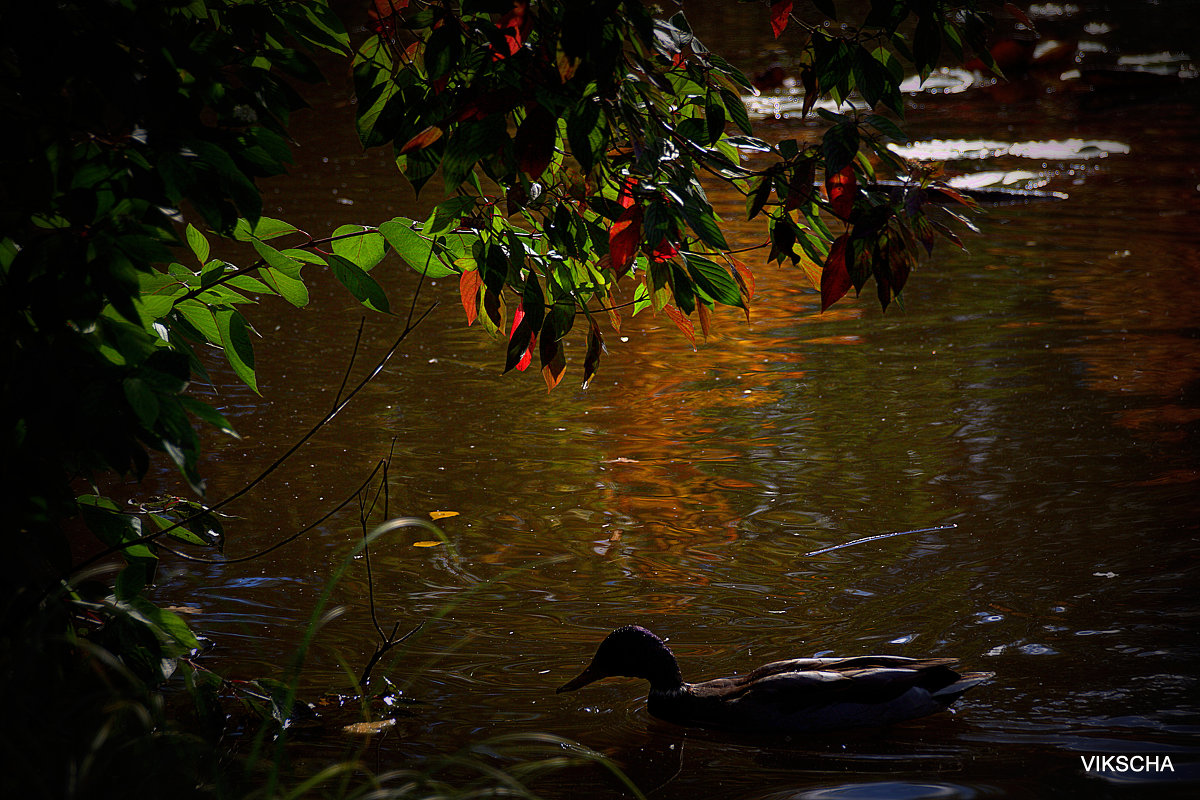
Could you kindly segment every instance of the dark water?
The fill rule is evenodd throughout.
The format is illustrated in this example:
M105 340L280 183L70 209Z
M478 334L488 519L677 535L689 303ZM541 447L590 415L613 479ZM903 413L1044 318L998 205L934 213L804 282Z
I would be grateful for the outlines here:
M735 310L718 314L716 334L695 353L664 317L640 316L608 336L610 352L590 389L578 391L583 346L573 341L569 377L549 396L537 374L500 376L504 349L464 322L453 283L423 287L417 306L441 303L351 406L282 469L233 508L228 556L252 553L312 522L351 493L390 449L390 513L459 512L440 522L451 544L420 548L421 530L394 534L371 550L376 606L384 628L429 620L420 635L379 669L418 701L390 734L366 745L363 757L375 770L395 769L502 734L540 732L566 736L614 756L653 798L1188 797L1200 791L1200 685L1196 598L1200 518L1200 171L1195 164L1197 91L1170 19L1188 4L1138 13L1086 9L1050 20L1090 41L1084 65L1161 52L1185 78L1138 91L1032 76L1013 87L912 95L908 130L916 141L1119 142L1126 150L1029 157L1007 153L949 162L951 170L1029 172L1024 184L1069 193L1069 200L991 207L965 253L944 245L911 279L903 305L883 314L869 295L823 314L802 275L750 259L759 287L749 323ZM880 732L769 740L682 731L646 716L643 685L618 679L556 697L610 629L635 621L668 638L690 679L740 672L772 659L820 653L960 656L968 667L998 674L961 703L958 711ZM183 567L163 583L158 599L196 609L190 622L218 642L213 665L239 676L275 675L292 652L330 574L362 534L353 504L291 545L253 563ZM258 318L261 398L230 388L218 400L247 438L240 444L212 441L209 478L217 499L255 475L327 410L342 381L361 316L345 293L318 280L312 309L299 315L268 305ZM269 191L268 208L315 231L420 213L381 154L362 155L345 123L353 112L334 87L297 126L301 163ZM345 688L376 647L362 560L332 592L343 614L323 627L309 656L304 686L314 694ZM697 33L756 71L777 58L752 5L743 18L696 12ZM620 796L618 786L599 769L579 768L535 784L552 797ZM1173 772L1087 772L1081 755L1169 755ZM356 376L391 344L400 323L368 318ZM718 196L734 246L756 244L762 232L739 221L739 199ZM877 533L952 524L957 528L885 539L816 556L804 553ZM391 260L380 267L398 306L406 306L417 281ZM819 137L820 130L797 120L760 120L764 138ZM334 734L295 753L317 764L351 746Z

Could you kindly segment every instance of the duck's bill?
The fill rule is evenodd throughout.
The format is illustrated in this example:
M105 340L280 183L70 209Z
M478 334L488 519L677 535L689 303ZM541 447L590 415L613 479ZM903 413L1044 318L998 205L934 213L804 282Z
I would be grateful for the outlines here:
M606 676L590 666L578 676L560 687L556 690L556 694L575 690L602 678Z

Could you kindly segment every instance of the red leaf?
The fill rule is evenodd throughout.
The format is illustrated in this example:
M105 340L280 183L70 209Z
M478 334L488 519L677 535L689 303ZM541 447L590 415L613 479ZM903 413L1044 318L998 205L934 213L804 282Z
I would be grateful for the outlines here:
M609 253L612 267L618 278L622 277L628 270L634 259L641 237L642 207L634 205L628 208L614 223L609 232Z
M847 265L846 258L849 240L849 233L843 233L834 243L825 262L821 277L822 311L826 310L847 293L852 284Z
M475 321L478 311L478 293L483 280L479 270L470 270L463 272L460 276L460 294L463 307L466 314L469 327Z
M913 217L911 224L919 240L926 250L927 255L931 255L935 240L935 231L929 220L922 212Z
M913 254L908 248L904 239L893 230L889 229L884 246L883 251L886 257L887 267L890 273L890 281L894 294L898 295L903 289L913 266Z
M826 190L834 212L840 219L847 220L852 212L856 190L856 178L851 164L847 164L842 170L826 177Z
M519 168L532 180L537 180L547 168L553 158L557 132L557 119L541 105L534 105L528 112L525 119L517 130L514 145Z
M966 252L966 248L959 236L953 232L950 228L943 223L935 220L928 220L933 228L945 238Z
M543 325L541 344L539 348L539 353L542 366L542 374L547 386L548 393L556 387L565 373L566 364L561 341L554 338L554 330L549 317Z
M944 184L939 184L932 187L932 191L946 196L962 205L972 208L979 207L975 200L960 193L956 190L949 186Z
M688 339L695 350L696 344L694 326L690 318L674 305L669 304L664 306L662 310L667 314Z
M701 327L702 332L706 340L709 336L711 332L711 311L706 303L697 301L696 308Z
M502 35L502 45L494 50L491 61L501 60L517 53L527 36L532 21L526 15L528 4L527 0L515 0L514 7L496 23Z
M615 331L619 333L621 326L621 319L616 309L612 294L610 292L607 297L607 302L606 309L609 315L610 321Z
M424 149L439 139L443 134L443 129L435 125L431 125L413 137L401 147L397 154L402 155L415 150Z
M517 371L525 371L531 363L532 359L532 352L537 340L537 334L531 334L530 343L516 366Z
M771 26L775 38L778 38L787 26L789 16L792 10L793 4L793 0L777 0L771 4L770 13Z
M787 185L787 197L784 204L785 210L793 210L808 202L813 192L813 183L815 179L816 159L810 158L798 165L789 177Z
M885 311L889 304L892 296L891 285L885 269L881 269L876 271L874 276L876 281L877 295L883 311Z
M1004 3L1004 9L1011 14L1023 25L1032 30L1036 29L1034 25L1024 11L1012 3Z
M748 323L750 317L749 307L755 291L755 279L749 268L737 259L730 256L726 256L733 267L733 276L739 285L739 289L743 302L743 308Z
M678 254L677 248L664 236L649 256L656 262L661 263L669 260Z
M636 185L636 180L628 176L623 182L617 198L618 204L627 209L634 205L633 189Z
M903 253L899 254L893 252L889 266L890 266L894 291L898 294L902 291L910 273L912 268L912 263L908 255L907 250Z
M519 302L514 310L514 314L509 336L510 341L511 341L525 315L523 307L523 302Z
M776 89L782 86L787 76L783 68L778 65L774 65L752 79L752 84L757 90L764 91Z
M802 104L802 117L806 117L818 98L818 86L815 71L809 67L805 67L801 72L801 80L804 90L804 98Z
M506 190L505 197L505 210L507 216L513 216L523 209L528 204L529 196L524 184L517 182L512 185Z
M370 30L390 40L396 36L396 29L401 20L400 12L408 6L408 0L374 0L368 10L368 26Z
M536 333L523 323L525 318L523 303L519 302L514 311L513 323L509 335L509 349L505 372L514 367L520 371L524 371L532 361L532 349L536 341Z

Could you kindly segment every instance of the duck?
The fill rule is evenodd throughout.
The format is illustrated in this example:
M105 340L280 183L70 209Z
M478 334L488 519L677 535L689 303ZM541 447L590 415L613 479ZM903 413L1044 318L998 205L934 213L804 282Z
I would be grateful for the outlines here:
M676 658L664 641L643 626L629 625L614 630L602 641L589 665L576 677L557 689L558 695L609 677L619 676L648 679L650 686L647 709L652 716L678 725L754 733L810 733L857 728L880 727L945 711L967 691L994 676L987 672L958 673L954 668L958 659L871 655L842 658L801 658L771 662L745 674L694 683L685 683Z

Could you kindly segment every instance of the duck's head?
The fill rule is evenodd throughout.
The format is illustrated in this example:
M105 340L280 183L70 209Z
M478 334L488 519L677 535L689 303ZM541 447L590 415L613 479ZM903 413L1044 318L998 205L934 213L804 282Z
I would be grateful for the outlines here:
M600 679L615 676L642 678L650 681L652 689L665 691L677 688L682 684L682 678L675 657L663 641L647 629L634 625L629 625L618 629L609 634L598 648L590 664L581 674L558 689L557 693L574 690Z

